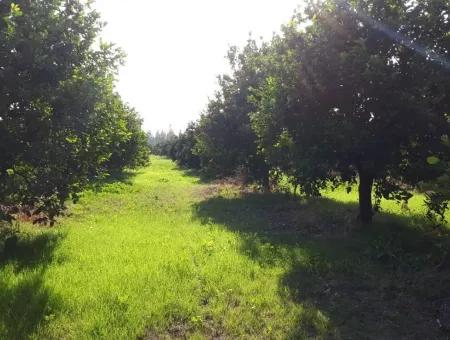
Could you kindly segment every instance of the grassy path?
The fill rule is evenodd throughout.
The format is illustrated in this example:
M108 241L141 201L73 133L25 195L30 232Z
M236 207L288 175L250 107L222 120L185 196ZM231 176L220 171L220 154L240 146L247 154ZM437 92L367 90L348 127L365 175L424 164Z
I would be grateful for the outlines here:
M317 202L314 212L325 215L325 220L310 217L310 207L297 209L304 215L293 215L289 209L291 204L280 197L240 196L231 189L221 189L214 196L205 196L210 190L195 177L178 170L171 161L153 157L151 166L122 181L107 185L99 192L86 192L80 203L70 208L71 216L67 217L54 229L23 228L23 234L16 252L0 263L0 339L134 339L140 337L151 339L180 337L201 338L302 338L310 336L343 338L380 335L398 337L404 330L433 337L438 331L427 309L420 308L406 317L401 314L405 298L413 309L428 297L420 295L411 302L411 293L404 273L375 261L367 249L365 234L350 240L324 236L320 225L345 225L343 211L353 211L350 203ZM401 297L386 297L386 286L403 291ZM331 218L326 212L332 208L342 209ZM308 238L304 231L316 233L316 238ZM305 229L288 227L301 222Z
M277 278L279 270L263 270L240 252L238 236L213 224L204 224L193 216L192 205L198 200L193 189L198 187L197 179L174 169L174 164L168 160L153 159L151 167L140 172L127 183L110 184L99 193L87 193L79 204L72 208L73 216L62 221L62 225L52 231L30 232L21 244L22 255L1 268L0 317L0 338L71 338L75 339L92 338L128 339L143 335L146 328L168 334L185 333L188 327L195 334L195 327L205 334L205 328L211 328L211 332L220 332L225 329L258 334L271 329L279 333L297 313L287 311L286 320L277 325L265 324L264 319L255 318L255 313L273 313L286 308L277 291Z

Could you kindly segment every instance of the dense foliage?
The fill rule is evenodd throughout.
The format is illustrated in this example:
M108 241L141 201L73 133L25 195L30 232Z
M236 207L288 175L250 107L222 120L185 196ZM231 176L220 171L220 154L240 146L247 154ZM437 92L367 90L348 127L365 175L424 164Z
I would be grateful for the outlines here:
M150 130L147 134L148 143L151 149L152 154L159 155L169 155L171 146L174 143L177 136L176 135L171 128L167 132L163 130L157 131L153 134Z
M350 191L354 185L359 184L360 221L369 223L382 198L406 202L411 196L411 192L428 182L427 203L431 214L436 213L442 217L448 200L448 172L449 149L445 144L450 134L450 63L449 58L450 40L449 1L383 1L373 0L331 1L313 1L270 41L259 46L251 40L240 54L234 47L229 53L233 74L220 77L220 90L209 104L193 133L197 143L188 146L200 159L201 169L224 177L242 166L258 175L253 178L268 187L267 173L270 173L273 182L280 178L286 178L305 195L319 195L325 187L346 185ZM437 185L436 181L447 184L447 188Z
M163 147L167 148L166 154L172 158L172 159L177 161L180 166L187 167L193 169L199 169L201 164L199 163L201 162L199 156L194 152L196 144L196 131L198 127L195 123L190 123L186 130L173 138L166 141L163 145Z
M47 0L43 1L21 0L13 2L7 0L0 3L0 204L3 219L7 219L20 208L43 216L41 221L52 221L63 209L65 201L70 198L76 200L79 192L92 181L110 172L147 163L148 156L146 136L141 130L141 120L133 109L124 104L114 89L116 70L123 60L123 53L112 45L99 41L98 35L102 26L98 14L83 1L73 0Z
M233 72L231 77L226 75L219 77L219 90L214 98L210 101L206 110L199 121L197 129L197 142L195 149L201 160L201 166L208 173L215 176L225 176L232 175L236 169L244 170L251 178L266 181L268 173L264 171L264 163L257 151L256 136L251 126L250 113L254 111L255 107L248 99L252 89L259 85L264 80L253 66L254 55L258 52L256 44L251 40L241 54L235 48L231 48L228 56Z

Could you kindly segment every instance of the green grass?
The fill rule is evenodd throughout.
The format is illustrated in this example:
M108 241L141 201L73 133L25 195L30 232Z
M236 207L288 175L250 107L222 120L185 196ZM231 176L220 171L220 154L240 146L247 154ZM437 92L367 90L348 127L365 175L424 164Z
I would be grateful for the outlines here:
M356 229L354 196L337 191L322 199L301 202L278 195L240 194L234 187L217 187L202 183L198 178L180 170L170 160L154 157L151 165L97 191L86 192L79 204L70 207L71 214L51 229L22 226L17 250L4 255L0 263L0 339L96 339L171 338L175 337L204 338L222 337L227 338L385 338L414 337L434 338L446 335L436 324L436 303L445 298L450 284L449 268L441 266L448 244L447 229L427 229L424 221L413 210L420 209L420 197L410 213L392 206L386 214L378 216L375 225L365 230Z

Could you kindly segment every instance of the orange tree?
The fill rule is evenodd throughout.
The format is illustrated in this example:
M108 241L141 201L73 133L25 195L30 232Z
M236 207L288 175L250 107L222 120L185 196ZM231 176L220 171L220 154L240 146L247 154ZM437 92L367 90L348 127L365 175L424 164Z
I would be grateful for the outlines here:
M97 42L102 25L97 14L84 1L72 0L45 0L41 1L21 0L13 2L7 0L0 3L0 202L3 218L9 219L14 207L28 207L31 213L43 213L50 222L63 210L65 201L70 198L76 200L78 192L93 180L116 168L141 164L147 156L145 136L140 129L141 122L135 112L124 105L118 95L114 93L114 81L117 68L123 61L122 53L111 45Z

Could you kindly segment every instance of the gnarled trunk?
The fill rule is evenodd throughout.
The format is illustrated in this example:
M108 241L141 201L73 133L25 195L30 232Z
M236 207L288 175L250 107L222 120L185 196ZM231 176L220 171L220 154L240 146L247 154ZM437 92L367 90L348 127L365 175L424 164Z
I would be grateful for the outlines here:
M359 220L363 223L371 223L373 215L372 196L372 189L374 178L370 173L360 168L359 171Z

